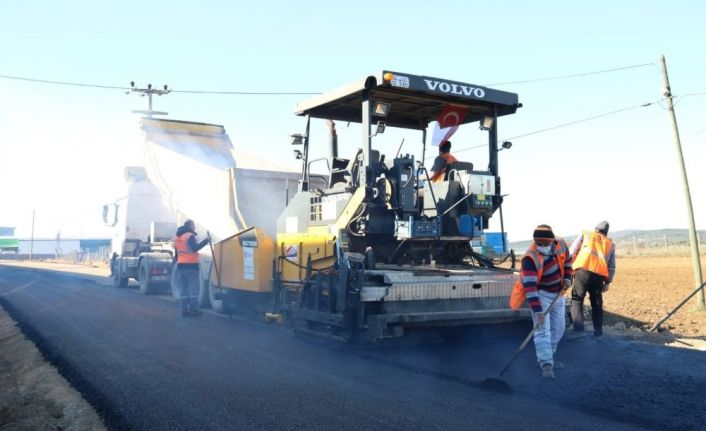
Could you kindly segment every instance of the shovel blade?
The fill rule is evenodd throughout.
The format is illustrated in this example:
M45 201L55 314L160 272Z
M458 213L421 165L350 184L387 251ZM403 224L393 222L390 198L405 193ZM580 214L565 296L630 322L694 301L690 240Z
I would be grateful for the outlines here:
M514 392L511 386L503 380L499 378L487 378L481 382L479 386L483 389L490 390L495 392L504 393L512 393Z

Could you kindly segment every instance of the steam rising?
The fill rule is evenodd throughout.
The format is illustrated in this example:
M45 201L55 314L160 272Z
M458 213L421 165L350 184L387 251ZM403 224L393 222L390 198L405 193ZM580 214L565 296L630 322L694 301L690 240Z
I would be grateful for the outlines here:
M144 149L148 176L159 190L171 210L179 214L179 223L189 218L194 220L200 229L210 231L216 241L229 237L239 231L231 207L231 182L228 169L236 167L231 141L225 133L188 133L170 133L167 129L145 128ZM238 206L247 226L255 226L264 230L273 239L276 235L276 219L286 206L287 197L291 198L296 191L299 174L285 167L275 166L269 162L256 159L249 155L238 153L239 168L235 170L237 189Z

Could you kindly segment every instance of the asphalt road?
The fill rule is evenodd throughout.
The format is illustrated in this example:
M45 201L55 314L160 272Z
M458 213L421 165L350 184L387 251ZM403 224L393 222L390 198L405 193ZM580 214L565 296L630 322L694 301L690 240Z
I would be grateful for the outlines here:
M479 338L476 333L462 334L454 343L399 346L354 347L298 337L281 327L208 313L196 318L180 318L176 304L165 297L143 296L133 289L115 289L97 277L0 265L0 302L47 357L99 412L110 429L169 430L192 429L284 430L437 429L619 430L650 429L699 430L706 425L706 353L611 339L597 342L588 338L561 344L558 358L567 364L554 381L542 381L534 364L532 344L519 358L504 378L516 391L511 395L499 394L478 388L479 381L497 374L521 340L522 336Z

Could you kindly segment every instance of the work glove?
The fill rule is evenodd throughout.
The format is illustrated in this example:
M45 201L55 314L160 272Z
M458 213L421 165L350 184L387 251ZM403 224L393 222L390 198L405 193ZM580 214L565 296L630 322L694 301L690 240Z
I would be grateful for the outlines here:
M610 283L606 283L603 285L602 292L607 292L609 289Z

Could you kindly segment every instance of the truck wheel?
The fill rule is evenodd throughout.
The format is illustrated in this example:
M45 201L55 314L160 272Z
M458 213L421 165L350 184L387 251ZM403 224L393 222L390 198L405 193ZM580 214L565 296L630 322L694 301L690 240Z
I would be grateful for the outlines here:
M121 275L119 266L116 261L113 266L112 273L112 278L114 286L118 288L126 288L128 285L128 277L122 277L122 273Z
M150 282L150 267L148 259L144 259L140 262L139 271L139 288L140 292L146 295L152 294L156 292L156 286Z
M174 264L172 269L171 280L170 287L171 285L171 292L174 299L178 301L179 300L181 295L180 290L177 266L178 265Z

